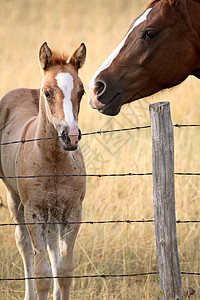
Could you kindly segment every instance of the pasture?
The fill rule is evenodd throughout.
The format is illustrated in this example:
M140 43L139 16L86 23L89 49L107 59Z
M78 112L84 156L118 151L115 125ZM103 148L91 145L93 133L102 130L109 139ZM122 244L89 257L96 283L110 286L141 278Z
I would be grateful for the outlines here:
M145 8L146 0L120 0L112 1L74 0L60 1L22 0L2 0L0 14L0 97L13 88L20 87L39 88L41 77L38 61L38 48L45 40L54 49L71 53L83 41L87 47L87 57L85 65L80 71L80 76L85 86L86 94L83 98L79 118L79 126L83 133L91 131L150 125L149 104L160 101L170 101L173 124L200 124L200 82L192 76L179 86L147 99L140 100L124 107L118 117L106 117L88 107L87 88L89 81L101 63L119 43L132 21ZM75 275L127 274L158 271L156 253L154 227L153 223L128 224L106 224L82 225L76 242L75 253ZM133 176L135 177L87 178L87 192L83 205L83 221L153 219L152 192L152 176ZM151 129L135 131L83 137L80 143L85 159L88 174L133 172L138 173L151 172ZM158 276L151 275L138 277L105 279L101 278L75 279L71 290L71 299L103 300L160 299ZM175 172L200 172L200 128L175 128ZM177 219L186 220L200 220L200 176L175 176L176 209ZM199 238L200 224L177 224L177 231L181 271L192 272L200 272ZM21 257L15 245L14 227L0 227L0 278L24 277ZM24 299L24 281L0 281L0 299ZM0 190L3 203L0 208L0 223L8 223L12 222L7 206L4 188L1 184ZM198 299L200 280L198 276L182 275L183 287L192 286L197 292L193 299Z

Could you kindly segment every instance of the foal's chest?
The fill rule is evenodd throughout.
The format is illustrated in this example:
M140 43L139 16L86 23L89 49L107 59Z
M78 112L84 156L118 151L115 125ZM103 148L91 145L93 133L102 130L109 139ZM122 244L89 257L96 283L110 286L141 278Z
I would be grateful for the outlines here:
M45 159L38 156L37 159L32 160L30 155L27 168L23 167L22 174L29 173L36 177L30 179L24 178L20 179L19 183L19 187L22 186L21 191L23 191L23 202L29 201L31 205L33 205L50 208L63 209L66 207L75 206L85 192L86 181L84 176L76 176L85 174L85 168L83 159L80 151L76 151L72 153L63 156L62 159ZM26 163L23 158L23 161L21 165L25 167Z

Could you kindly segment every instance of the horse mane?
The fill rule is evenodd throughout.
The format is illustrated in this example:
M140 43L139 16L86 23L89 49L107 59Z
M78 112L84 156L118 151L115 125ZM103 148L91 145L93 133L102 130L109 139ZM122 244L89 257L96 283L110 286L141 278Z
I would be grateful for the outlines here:
M179 0L164 0L167 2L169 2L167 3L171 6L173 6L177 5L178 1ZM147 8L148 8L153 5L153 4L158 2L162 0L152 0L147 4Z
M58 65L56 64L62 65L66 65L69 57L68 54L64 53L59 53L55 51L52 51L52 65Z

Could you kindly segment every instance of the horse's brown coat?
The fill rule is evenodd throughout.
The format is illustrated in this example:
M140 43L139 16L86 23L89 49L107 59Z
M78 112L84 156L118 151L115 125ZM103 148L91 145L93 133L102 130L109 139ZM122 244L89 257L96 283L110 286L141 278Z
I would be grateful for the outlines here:
M129 35L120 51L109 66L98 72L92 79L90 84L89 99L92 107L97 109L104 114L113 115L118 114L122 105L151 95L163 89L172 87L180 83L190 75L194 75L200 79L200 1L192 0L153 0L148 6L149 11L146 19L133 29ZM131 25L129 29L135 25L135 20Z

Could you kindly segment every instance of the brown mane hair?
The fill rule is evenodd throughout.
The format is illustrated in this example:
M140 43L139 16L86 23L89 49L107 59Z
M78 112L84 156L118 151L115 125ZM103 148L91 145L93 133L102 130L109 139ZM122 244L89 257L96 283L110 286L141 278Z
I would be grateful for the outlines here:
M167 1L170 6L174 6L177 5L178 1L179 0L164 0ZM146 9L147 8L148 8L154 4L162 0L151 0L147 5Z

